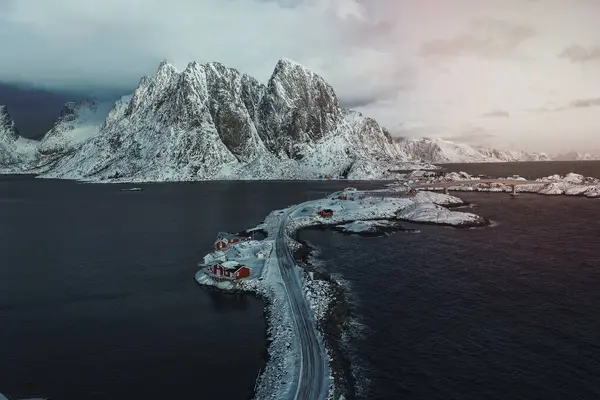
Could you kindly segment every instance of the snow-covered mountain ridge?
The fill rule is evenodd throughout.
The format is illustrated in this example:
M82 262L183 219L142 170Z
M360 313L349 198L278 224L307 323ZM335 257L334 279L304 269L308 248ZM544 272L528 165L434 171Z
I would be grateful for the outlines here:
M0 169L11 171L19 171L24 164L31 161L31 158L37 144L35 141L22 137L19 133L6 107L0 104Z
M444 163L510 162L529 161L549 161L554 158L545 153L531 153L522 151L510 150L504 150L492 148L476 147L461 143L454 142L438 138L433 139L425 138L412 139L400 138L395 139L403 151L425 161L437 164Z
M379 179L393 176L388 170L405 169L421 162L403 151L377 122L351 110L342 110L332 87L319 76L301 65L286 59L278 62L267 85L263 85L254 78L218 63L199 64L192 61L182 72L167 62L161 63L155 76L142 78L135 91L115 104L103 119L98 118L102 107L94 103L68 107L56 125L43 139L38 148L36 166L44 177L80 179L98 181L114 180L143 181L225 179L313 179L342 176L352 179Z

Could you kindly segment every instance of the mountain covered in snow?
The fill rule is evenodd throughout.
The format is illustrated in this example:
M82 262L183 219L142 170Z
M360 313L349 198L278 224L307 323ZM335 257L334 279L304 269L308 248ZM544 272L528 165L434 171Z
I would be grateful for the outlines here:
M402 138L396 138L396 142L400 147L402 152L431 163L466 163L489 162L508 162L531 161L549 161L553 159L545 153L531 153L522 151L510 150L504 150L492 148L476 147L466 144L454 142L438 138L433 139L425 138L412 139Z
M355 111L342 109L333 88L318 75L299 64L284 58L278 62L266 86L250 76L218 63L199 64L194 61L181 71L166 62L161 63L155 76L142 78L132 95L123 98L110 108L96 103L67 104L53 129L44 136L37 149L36 168L45 177L102 180L154 181L210 179L311 179L342 176L352 179L386 178L390 172L421 162L406 153L377 122Z
M20 170L25 163L29 162L36 146L37 142L21 137L6 107L0 104L0 169L9 171L12 170Z
M574 151L571 152L563 153L556 156L553 160L560 161L583 161L600 160L600 157L590 153L585 153Z
M66 157L73 154L88 140L92 139L98 135L106 117L113 106L112 102L105 103L89 100L77 102L69 102L65 104L51 130L44 135L37 145L35 156L35 167L39 170L45 170L49 169Z

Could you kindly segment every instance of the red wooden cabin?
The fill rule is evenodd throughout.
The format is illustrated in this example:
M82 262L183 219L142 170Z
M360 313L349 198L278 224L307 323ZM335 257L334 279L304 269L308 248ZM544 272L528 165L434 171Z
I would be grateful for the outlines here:
M329 209L322 209L324 210L320 210L318 213L319 216L325 218L329 218L333 216L333 210Z
M251 269L247 266L239 263L235 261L227 261L222 263L218 263L208 266L206 269L207 274L212 277L219 279L236 280L247 278L251 275Z

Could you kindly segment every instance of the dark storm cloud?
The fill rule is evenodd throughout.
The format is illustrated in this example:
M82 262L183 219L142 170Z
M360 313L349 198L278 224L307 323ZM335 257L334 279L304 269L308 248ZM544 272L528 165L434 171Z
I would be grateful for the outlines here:
M435 56L446 57L454 57L468 55L483 58L508 58L514 56L519 45L525 41L535 36L535 31L531 27L512 23L508 21L488 18L473 21L469 26L467 30L453 38L447 39L437 39L422 43L420 49L421 55L425 57Z
M557 57L562 58L569 60L573 63L584 63L586 62L600 59L600 46L595 46L585 47L578 45L574 45L567 46Z
M22 135L29 138L38 138L45 134L52 126L55 120L63 106L67 101L75 101L83 99L83 96L72 93L60 93L15 86L0 83L0 105L6 105L14 121Z
M485 113L482 114L483 117L490 117L495 118L493 117L500 118L507 118L511 115L506 111L502 110L495 110Z

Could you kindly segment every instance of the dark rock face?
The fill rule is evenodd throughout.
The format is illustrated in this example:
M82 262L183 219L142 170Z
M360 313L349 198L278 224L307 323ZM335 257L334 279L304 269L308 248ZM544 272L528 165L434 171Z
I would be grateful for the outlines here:
M277 64L268 85L266 94L260 106L260 117L263 122L264 131L262 137L267 141L269 149L275 152L282 150L290 157L296 158L300 155L294 144L300 142L307 142L321 139L328 133L332 132L342 123L343 119L338 100L331 86L319 76L300 65L288 60L280 60Z
M16 140L18 139L19 133L10 115L6 106L0 104L0 139L9 140L9 139Z

